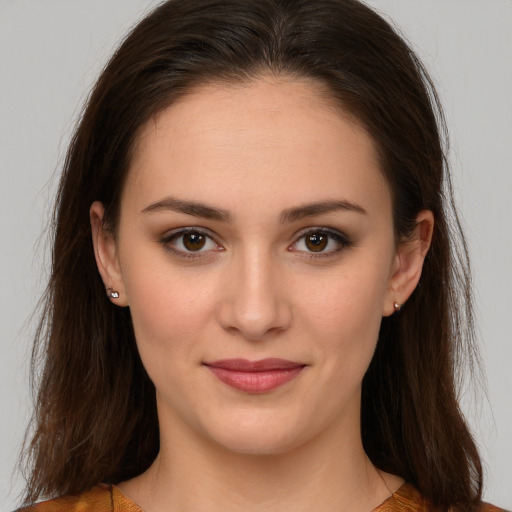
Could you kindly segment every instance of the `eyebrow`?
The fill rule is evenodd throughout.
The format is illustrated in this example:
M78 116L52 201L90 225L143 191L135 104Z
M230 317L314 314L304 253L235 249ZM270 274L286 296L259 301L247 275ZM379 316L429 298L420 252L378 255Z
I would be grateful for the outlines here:
M359 205L350 201L344 200L329 200L308 204L307 204L292 208L283 211L280 217L281 223L292 222L308 217L323 214L329 213L341 210L367 215L367 211Z
M203 203L175 198L176 197L169 196L144 208L141 212L144 214L161 211L174 211L197 217L231 223L232 218L231 214L226 210L210 206ZM344 200L327 200L319 202L310 203L287 209L282 212L280 216L280 223L293 222L304 218L333 212L341 210L367 215L367 211L359 205L350 201Z
M186 200L178 199L174 197L167 197L162 200L152 204L142 210L141 213L149 213L169 210L193 216L202 218L227 222L231 221L231 214L226 210L209 206L198 202Z

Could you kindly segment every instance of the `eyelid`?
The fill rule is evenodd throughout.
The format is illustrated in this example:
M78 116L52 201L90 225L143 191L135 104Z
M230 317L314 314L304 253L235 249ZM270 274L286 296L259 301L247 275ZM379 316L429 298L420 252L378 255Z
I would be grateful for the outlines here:
M170 231L160 238L160 242L167 250L180 257L192 259L202 257L206 257L209 253L223 251L224 247L217 241L217 236L207 229L202 227L187 226L185 227L181 227ZM203 235L212 241L216 245L215 249L192 251L187 251L176 248L170 243L174 240L188 233L197 233Z
M160 238L160 243L169 251L179 257L191 259L208 257L213 252L220 252L225 250L222 244L217 241L218 236L207 228L192 226L185 226L170 231ZM307 257L308 259L325 258L336 254L354 244L346 234L336 229L324 226L314 226L303 229L294 235L294 242L288 246L288 251L300 253L302 257ZM171 244L172 241L187 233L197 233L203 235L215 244L215 248L206 250L190 251L178 249ZM337 248L326 251L316 252L292 248L307 236L312 234L321 234L327 236L338 244Z
M166 239L169 240L181 234L195 232L205 235L214 240L218 237L216 234L207 228L191 225L193 226L184 226L174 229L168 231L162 236L162 240Z
M346 234L338 230L324 226L319 226L317 227L309 227L299 232L295 235L295 241L289 246L288 250L293 252L292 247L307 236L313 234L319 234L326 235L335 240L340 246L334 250L324 251L316 253L312 251L296 250L296 252L304 253L308 259L317 258L328 257L338 253L354 244Z

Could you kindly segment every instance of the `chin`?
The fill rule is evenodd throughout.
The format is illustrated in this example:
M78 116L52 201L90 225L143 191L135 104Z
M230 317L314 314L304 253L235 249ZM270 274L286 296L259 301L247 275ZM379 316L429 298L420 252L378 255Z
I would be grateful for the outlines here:
M216 439L217 443L221 445L226 450L233 453L242 455L267 456L280 455L291 451L302 443L298 442L292 442L288 439L277 438L273 436L269 439L260 432L256 435L240 435L231 437L228 439Z
M298 424L294 421L292 425L287 425L286 422L272 421L268 422L264 421L252 421L246 417L241 420L234 421L228 425L218 425L218 427L208 433L211 440L228 451L236 454L269 456L282 454L293 450L308 440L305 432L296 432Z

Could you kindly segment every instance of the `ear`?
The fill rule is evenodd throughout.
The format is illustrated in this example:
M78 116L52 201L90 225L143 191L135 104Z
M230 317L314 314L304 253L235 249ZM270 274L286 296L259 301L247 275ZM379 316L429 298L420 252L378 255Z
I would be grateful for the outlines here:
M90 219L93 245L97 267L105 286L106 292L112 302L120 306L128 306L127 299L121 268L118 257L116 244L113 233L105 227L103 220L104 214L104 207L101 202L97 201L90 206ZM118 293L118 297L114 298L109 295L109 289Z
M416 225L411 237L401 242L397 248L395 256L391 275L383 307L383 316L391 316L396 310L394 304L396 303L401 306L406 302L416 287L420 279L424 261L431 244L434 225L434 218L433 213L429 210L423 210L416 216Z

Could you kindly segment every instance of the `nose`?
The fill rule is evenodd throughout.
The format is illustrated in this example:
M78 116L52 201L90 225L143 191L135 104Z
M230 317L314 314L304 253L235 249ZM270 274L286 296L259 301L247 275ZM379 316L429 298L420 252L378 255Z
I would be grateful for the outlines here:
M225 330L238 334L251 341L258 341L272 334L276 334L289 328L292 317L291 307L282 273L269 254L254 253L235 259L229 265L218 312L219 323Z

